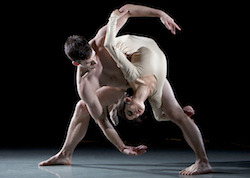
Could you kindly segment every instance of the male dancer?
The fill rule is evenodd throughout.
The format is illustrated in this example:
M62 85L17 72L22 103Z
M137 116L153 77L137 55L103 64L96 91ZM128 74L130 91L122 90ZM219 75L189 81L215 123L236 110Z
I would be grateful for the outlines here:
M72 36L68 38L65 44L65 51L67 55L72 61L73 65L78 66L77 73L77 86L78 92L82 100L77 103L72 120L71 120L66 139L62 148L56 155L45 161L38 164L42 166L57 164L71 164L71 160L73 152L78 143L83 139L86 133L90 119L89 114L93 117L109 141L116 146L119 151L128 155L139 155L146 152L147 147L143 145L137 147L127 146L122 141L117 133L106 117L105 111L103 108L116 102L124 93L124 92L129 86L122 73L103 46L106 29L106 25L100 29L95 37L88 42L83 37L77 36ZM175 98L171 87L167 81L163 89L163 97L167 100L166 104L170 110L167 114L171 121L177 124L181 129L187 142L194 151L196 155L196 163L180 172L180 174L187 175L206 173L212 171L212 169L207 158L201 134L198 128L192 120L183 112ZM126 22L129 17L156 17L160 18L163 24L175 35L175 28L180 29L171 17L164 12L160 10L142 6L128 4L120 8L119 11L125 14L118 20L117 29L120 29Z

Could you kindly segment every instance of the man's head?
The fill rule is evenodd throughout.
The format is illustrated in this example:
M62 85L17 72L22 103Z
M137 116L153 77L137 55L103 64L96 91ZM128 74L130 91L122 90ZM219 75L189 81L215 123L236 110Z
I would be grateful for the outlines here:
M94 50L91 47L88 42L84 37L78 35L74 35L69 37L68 37L65 43L64 48L65 52L68 57L72 62L73 65L78 66L76 65L80 65L83 67L85 67L91 69L95 68L96 64L97 64L96 57Z

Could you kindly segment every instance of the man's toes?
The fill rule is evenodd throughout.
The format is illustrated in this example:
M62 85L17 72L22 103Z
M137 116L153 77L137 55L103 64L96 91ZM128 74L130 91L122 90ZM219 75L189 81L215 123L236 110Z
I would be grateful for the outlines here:
M37 165L41 166L44 166L44 162L42 162Z
M180 171L179 174L184 175L186 175L187 172L185 168L184 170Z
M39 166L47 166L49 164L46 162L43 162L39 163Z

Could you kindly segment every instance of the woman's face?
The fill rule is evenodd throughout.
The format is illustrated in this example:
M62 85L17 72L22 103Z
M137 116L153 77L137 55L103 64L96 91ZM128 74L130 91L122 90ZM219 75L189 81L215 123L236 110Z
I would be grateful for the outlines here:
M125 106L124 111L125 115L128 120L135 120L133 119L137 118L143 114L145 110L145 106L143 101L142 103L135 100L134 101L132 97L127 97L124 99L126 103Z

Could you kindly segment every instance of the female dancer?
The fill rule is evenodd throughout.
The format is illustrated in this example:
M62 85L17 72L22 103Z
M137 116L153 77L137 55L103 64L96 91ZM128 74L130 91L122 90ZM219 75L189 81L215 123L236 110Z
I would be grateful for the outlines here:
M164 121L169 120L162 110L162 92L164 84L166 78L167 70L166 58L163 52L158 46L155 41L149 38L130 35L126 35L119 37L115 38L117 33L116 28L117 21L121 15L126 13L120 13L117 9L110 16L105 39L104 45L106 49L110 54L117 64L121 69L124 75L126 80L128 81L134 92L133 96L124 98L125 105L124 106L124 112L125 116L128 120L132 120L138 117L144 113L145 109L144 102L148 97L155 119L159 121Z
M145 109L144 101L148 98L150 104L155 118L159 121L165 121L170 119L174 122L181 128L185 138L196 154L196 163L179 173L185 175L211 172L212 170L207 158L202 140L199 129L195 124L191 124L192 120L184 113L175 98L171 87L166 78L167 71L167 67L165 55L160 49L154 40L148 38L129 35L125 35L117 38L116 36L120 28L117 29L117 20L129 11L120 12L119 10L115 10L111 15L108 22L104 45L104 46L123 73L125 77L134 91L134 94L130 97L125 97L124 113L127 119L132 120L142 115ZM191 134L200 135L199 139L195 141ZM174 23L172 29L181 29ZM188 122L190 127L185 127ZM171 32L175 34L175 30Z

